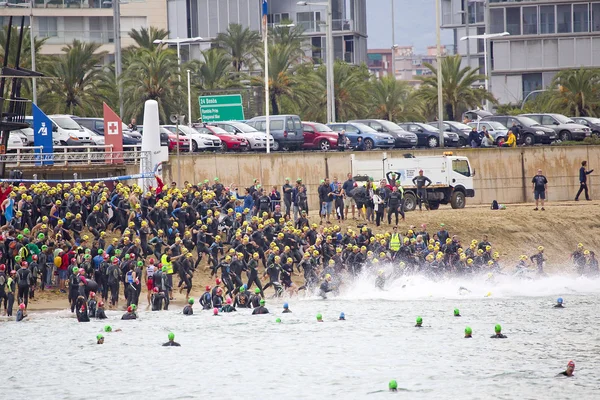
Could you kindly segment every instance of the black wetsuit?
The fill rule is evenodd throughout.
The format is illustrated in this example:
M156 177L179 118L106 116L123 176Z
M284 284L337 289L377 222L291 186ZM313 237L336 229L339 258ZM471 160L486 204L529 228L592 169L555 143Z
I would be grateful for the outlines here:
M87 304L84 297L78 297L77 299L72 302L75 304L76 315L79 323L80 322L90 322Z
M491 336L490 338L506 338L508 337L500 333L498 333L496 334Z
M229 304L226 304L221 308L221 312L230 313L228 312L233 312L237 311L236 308Z
M268 309L263 306L256 307L253 311L252 315L264 314L268 314L269 313Z
M183 310L183 314L186 315L193 315L193 309L191 305L186 305Z
M172 341L170 341L165 343L161 346L180 346L180 344L176 342Z
M260 303L261 297L259 294L255 294L250 297L250 304L252 308L256 308L260 307Z
M285 309L281 312L284 313L292 313L292 311L288 308L289 309Z
M19 309L17 312L16 317L16 322L18 322L22 321L25 317L23 310Z
M210 293L211 292L206 291L201 297L199 301L201 306L202 306L203 310L208 310L212 308L212 297Z
M96 300L92 298L88 302L88 316L91 318L95 317L96 314L97 304Z
M22 268L17 271L16 277L18 284L18 289L19 303L24 303L27 307L29 297L31 278L32 275L30 270L26 268Z
M557 304L552 307L554 308L566 308L561 304Z
M136 314L132 312L133 313L127 312L122 316L121 320L133 320L137 318Z
M163 302L165 298L165 297L164 293L153 293L151 296L152 311L159 311L161 310L163 306Z
M107 319L104 308L98 308L96 311L95 317L98 319Z

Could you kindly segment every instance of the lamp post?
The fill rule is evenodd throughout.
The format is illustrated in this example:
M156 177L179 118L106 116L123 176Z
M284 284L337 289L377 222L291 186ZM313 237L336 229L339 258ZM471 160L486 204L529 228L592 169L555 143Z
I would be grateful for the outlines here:
M201 37L185 38L180 38L178 37L174 39L158 39L153 41L154 44L169 44L167 45L175 44L177 47L177 58L178 62L179 80L181 80L181 71L180 67L181 65L181 54L180 52L181 44L187 44L203 42L210 41Z
M334 70L334 52L333 45L332 22L332 9L331 0L327 0L327 2L316 2L298 1L296 5L303 6L321 6L326 8L327 17L326 38L327 53L326 58L327 94L327 123L335 122L336 117L335 110L335 101Z
M472 35L463 37L459 40L464 41L470 39L483 39L484 47L484 74L486 78L485 81L485 87L486 91L489 91L489 84L490 76L488 66L488 62L487 43L489 39L501 37L510 35L510 32L504 32L500 33L490 34L485 33L480 35ZM486 111L489 111L489 100L486 100Z
M190 75L190 71L191 70L187 69L187 85L188 105L188 126L192 128L192 123L191 104L191 90ZM192 145L191 138L190 141L190 152L192 147Z
M391 45L392 53L392 75L396 80L396 67L395 50L397 47L395 40L395 17L394 4L395 0L391 0L391 18L392 40L392 47Z
M442 68L441 39L441 1L436 1L436 29L437 53L436 57L437 69L437 87L438 113L439 135L439 143L440 147L444 147L444 139L443 116L443 108L442 87L443 83L442 76Z

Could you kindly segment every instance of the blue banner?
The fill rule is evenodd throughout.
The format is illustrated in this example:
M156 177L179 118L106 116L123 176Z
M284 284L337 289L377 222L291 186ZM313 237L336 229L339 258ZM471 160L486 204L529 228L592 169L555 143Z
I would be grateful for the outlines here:
M49 118L37 105L32 103L33 115L34 147L42 146L41 150L36 148L35 153L40 155L36 158L36 165L53 165L53 161L51 155L53 152L53 135L52 122Z

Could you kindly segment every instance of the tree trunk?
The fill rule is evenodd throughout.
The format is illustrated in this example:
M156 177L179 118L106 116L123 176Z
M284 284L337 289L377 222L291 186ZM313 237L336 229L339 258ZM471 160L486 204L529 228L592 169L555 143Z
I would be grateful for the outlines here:
M270 98L272 113L271 115L279 115L279 108L277 103L277 99L275 95L274 94L270 94Z
M447 119L450 121L454 121L454 111L451 103L446 103L445 107L447 116Z

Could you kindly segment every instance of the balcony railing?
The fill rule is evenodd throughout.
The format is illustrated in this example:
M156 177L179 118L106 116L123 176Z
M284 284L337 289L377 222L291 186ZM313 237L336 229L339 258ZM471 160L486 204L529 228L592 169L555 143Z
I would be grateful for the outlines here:
M101 8L108 9L112 8L112 0L34 0L33 7L36 8L95 8L99 9ZM30 6L31 2L26 0L8 0L1 2L4 6L11 7L15 7L15 6L27 8Z
M325 21L297 21L295 24L302 27L305 33L326 33L327 28ZM332 20L332 31L354 31L354 20Z
M39 38L47 38L45 45L62 45L72 43L75 38L85 43L93 42L101 44L110 44L114 43L114 35L113 31L91 31L47 31L35 32L35 35ZM121 32L121 39L129 38L129 32Z

